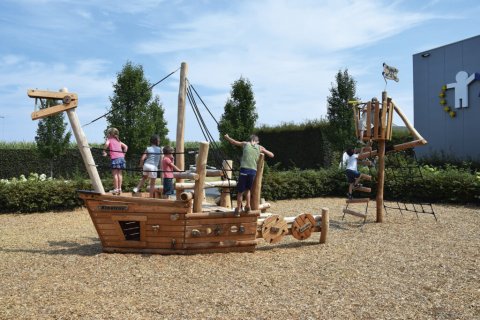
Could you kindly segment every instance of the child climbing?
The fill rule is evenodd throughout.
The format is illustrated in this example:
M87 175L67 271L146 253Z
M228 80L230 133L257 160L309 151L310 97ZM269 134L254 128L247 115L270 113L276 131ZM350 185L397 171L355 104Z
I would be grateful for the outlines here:
M155 185L158 171L161 166L162 155L161 154L160 139L158 135L152 135L150 139L150 146L146 148L140 160L139 166L143 168L143 174L136 188L132 188L134 193L138 193L143 186L148 177L150 180L149 196L152 198L154 197Z
M169 146L163 147L163 158L162 162L163 178L163 193L164 197L169 198L167 197L174 194L174 184L173 186L174 171L183 171L176 166L175 167L173 153L173 148Z
M244 209L245 212L249 212L251 207L250 202L250 190L256 175L257 164L260 153L262 153L272 158L274 154L258 144L259 140L258 136L252 134L249 141L238 141L232 138L227 134L223 135L227 141L234 145L243 147L243 151L241 160L239 177L237 187L237 207L235 210L235 215L239 216L242 209L243 195L244 191L246 194L246 205Z
M119 133L118 129L114 128L109 128L107 131L107 138L104 147L103 156L108 156L106 151L108 148L111 160L111 165L113 180L113 186L114 188L111 192L112 194L117 195L121 194L122 190L122 183L123 179L122 172L126 167L124 156L128 149L127 145L120 141L119 137Z
M346 158L346 170L345 172L349 185L347 196L350 199L352 199L353 188L362 186L358 183L362 179L369 179L370 176L363 174L359 172L357 167L358 159L359 155L355 151L353 148L350 148L345 151L349 158ZM367 161L368 165L371 162Z

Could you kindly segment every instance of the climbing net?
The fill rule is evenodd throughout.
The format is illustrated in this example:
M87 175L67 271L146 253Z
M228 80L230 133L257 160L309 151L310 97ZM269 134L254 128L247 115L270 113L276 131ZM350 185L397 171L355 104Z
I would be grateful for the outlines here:
M387 202L384 201L384 208L387 213L388 209L395 210L399 210L402 215L405 212L414 212L418 218L419 213L432 214L437 221L437 217L431 203L423 201L421 194L417 189L425 185L423 175L419 164L416 157L414 149L406 150L405 151L390 153L385 157L385 168L386 182L385 187L389 189L392 199Z

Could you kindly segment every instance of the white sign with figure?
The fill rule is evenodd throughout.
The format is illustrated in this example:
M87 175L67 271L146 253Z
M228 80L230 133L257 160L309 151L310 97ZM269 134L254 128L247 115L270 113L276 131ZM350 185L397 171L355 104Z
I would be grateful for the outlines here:
M467 72L463 71L459 71L456 76L456 82L454 83L447 84L447 89L453 88L455 91L455 109L464 108L468 108L468 86L475 80L480 80L480 73L474 73L469 76Z

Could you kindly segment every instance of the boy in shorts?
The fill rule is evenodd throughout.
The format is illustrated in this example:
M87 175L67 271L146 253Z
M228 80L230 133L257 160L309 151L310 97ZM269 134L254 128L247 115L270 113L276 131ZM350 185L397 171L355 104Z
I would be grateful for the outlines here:
M235 209L235 215L239 217L242 210L243 194L245 192L246 204L243 211L249 212L251 207L250 202L250 191L256 175L257 164L260 153L262 153L272 158L274 154L258 144L259 140L258 136L252 134L249 141L238 141L232 138L227 134L225 134L224 138L232 144L243 148L242 156L240 166L240 172L237 187L237 206Z

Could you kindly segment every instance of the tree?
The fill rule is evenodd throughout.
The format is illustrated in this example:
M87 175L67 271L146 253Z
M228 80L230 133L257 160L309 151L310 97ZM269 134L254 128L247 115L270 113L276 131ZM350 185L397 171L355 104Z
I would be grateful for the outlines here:
M168 135L167 123L164 117L164 110L158 96L152 97L151 84L145 79L142 65L135 65L128 61L123 67L122 71L117 74L117 82L113 85L114 89L113 97L110 97L111 107L110 112L106 118L108 126L117 128L120 133L120 140L128 145L129 149L126 155L127 162L130 160L136 163L145 149L149 144L151 135L158 134L162 145L168 144L167 133Z
M222 145L227 154L231 159L235 159L234 155L238 154L238 147L235 147L223 139L223 136L228 133L233 138L240 141L248 141L251 134L253 133L258 116L256 109L254 95L250 81L241 77L233 83L229 98L225 104L224 111L219 123L218 128L220 135L220 141L222 141Z
M335 151L343 151L348 146L355 144L355 129L354 125L353 112L352 108L348 105L348 101L358 99L355 97L356 93L356 82L348 73L348 68L343 71L339 70L335 77L336 83L332 83L330 90L331 95L327 99L328 108L327 113L330 126L329 133L329 140L332 146Z
M65 154L66 149L68 148L71 136L71 132L66 132L66 128L67 124L64 120L64 112L44 118L39 121L35 138L36 144L41 157L49 160L50 168L50 176L53 177L53 162L59 157ZM43 109L54 106L58 104L55 100L47 99L46 103L40 108Z

